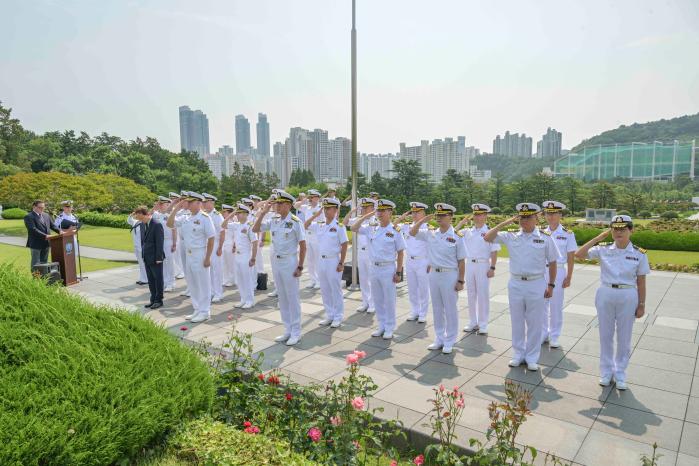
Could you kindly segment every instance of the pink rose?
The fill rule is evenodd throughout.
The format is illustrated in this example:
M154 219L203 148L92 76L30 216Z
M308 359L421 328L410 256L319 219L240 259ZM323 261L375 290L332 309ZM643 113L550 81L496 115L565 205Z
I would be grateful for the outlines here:
M366 352L361 350L354 350L353 354L354 353L360 359L362 359L366 357Z
M398 466L398 462L396 460L392 460L389 466Z
M359 450L361 449L361 445L360 444L357 440L353 440L352 442L354 446L357 450Z
M316 427L311 427L308 432L308 436L313 442L317 442L321 439L322 435L321 430Z
M424 464L425 460L424 455L421 454L416 457L415 458L413 461L414 464L418 466L420 466Z
M352 406L357 410L363 410L365 405L365 403L362 397L355 397L351 402Z
M233 319L233 315L232 314L228 314L227 316L227 320L229 320L229 321Z
M338 415L339 416L334 416L330 418L330 421L333 426L337 426L341 425L342 421L341 417Z
M180 329L183 333L184 332L188 330L188 327L187 326L184 326L180 327Z
M440 392L444 392L445 388L443 384L440 384L439 389Z
M351 354L346 355L346 362L348 365L355 364L359 361L359 357L355 354L353 353L349 353Z
M463 398L456 400L456 403L455 403L458 408L463 408L465 404Z

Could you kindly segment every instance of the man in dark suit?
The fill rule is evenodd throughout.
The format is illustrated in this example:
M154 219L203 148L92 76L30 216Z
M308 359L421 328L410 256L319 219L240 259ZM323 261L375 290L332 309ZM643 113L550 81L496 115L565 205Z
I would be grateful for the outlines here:
M157 309L163 306L163 290L164 286L163 273L163 263L165 256L163 245L164 241L164 230L162 224L152 220L152 215L146 206L139 206L132 214L133 218L141 222L141 249L150 291L150 303L145 305L146 308Z
M45 211L45 204L42 200L37 200L32 203L32 211L27 214L24 218L24 222L28 234L26 247L30 248L31 254L31 261L30 270L32 270L37 263L44 263L48 261L49 245L48 238L52 230L58 234L60 232L53 224L51 217Z

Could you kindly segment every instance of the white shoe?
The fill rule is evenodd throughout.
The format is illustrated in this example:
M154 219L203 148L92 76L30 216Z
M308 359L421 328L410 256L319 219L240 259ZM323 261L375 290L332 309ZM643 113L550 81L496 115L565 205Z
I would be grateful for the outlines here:
M286 342L290 337L290 335L289 334L286 334L278 336L273 340L276 342Z
M312 289L314 288L314 284L312 282L304 288L308 289Z
M236 308L241 308L243 307L243 303L241 302L242 303L237 303L237 304L233 306Z
M186 276L182 273L181 273L175 276L177 277L174 278L178 279L182 279Z
M527 369L530 371L538 371L539 369L539 368L538 364L534 363L527 363Z
M561 347L560 343L557 338L551 338L549 342L549 347L553 349L556 349Z
M191 320L192 323L197 323L204 322L210 319L210 316L203 314L199 314L194 317Z
M163 292L172 292L174 291L174 287L167 287L163 289Z
M488 333L487 327L482 327L484 328L479 328L477 332L478 335L487 335Z
M393 339L393 333L391 332L384 332L383 335L383 339L385 340L389 340Z
M318 290L320 289L320 286L317 282L313 287L313 289Z
M272 292L267 294L268 297L278 297L278 294L276 290Z
M244 309L249 309L253 307L254 305L255 304L247 303L245 304L244 304L239 308Z
M599 379L599 385L605 387L609 386L611 382L612 377L611 375L609 376L604 376Z
M225 283L222 285L226 287L230 287L234 286L234 283L228 282L226 283Z
M180 296L185 296L189 297L189 291L187 290L185 290L178 295Z
M335 320L331 323L330 327L333 328L339 328L341 326L342 320Z
M285 344L288 346L293 346L297 344L299 342L300 338L301 337L290 337L286 342Z
M384 330L382 329L378 329L372 333L371 336L374 337L379 337L383 336L384 332Z
M422 324L425 323L426 323L426 317L421 317L419 318L418 318L417 322Z
M331 324L332 322L332 320L330 319L324 319L318 322L319 327L320 326L326 326Z
M428 350L438 350L443 348L443 344L436 342L434 342L427 347Z
M445 354L451 354L453 349L453 347L451 346L444 346L442 349L442 353Z
M474 331L478 329L478 325L474 325L468 324L470 325L466 325L463 329L463 331L469 333Z
M416 321L418 320L418 316L414 315L409 315L406 319L406 321Z
M217 303L221 301L222 301L222 297L213 297L211 301L213 303Z
M625 381L621 380L623 381L616 380L615 383L617 389L621 391L624 391L628 389L628 387Z
M376 312L375 309L370 308L365 311L369 314L374 314Z
M190 315L186 315L185 318L186 320L190 320L197 314L188 314Z
M522 363L522 361L518 359L511 359L508 364L510 368L511 367L519 367Z
M368 306L366 306L362 305L356 309L356 312L366 312L368 310Z

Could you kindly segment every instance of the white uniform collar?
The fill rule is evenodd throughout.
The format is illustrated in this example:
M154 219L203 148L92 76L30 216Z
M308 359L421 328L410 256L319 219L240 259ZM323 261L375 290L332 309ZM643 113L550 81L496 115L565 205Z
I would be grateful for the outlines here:
M629 252L633 252L634 248L632 243L630 240L626 248L622 249L619 250L621 250ZM616 243L614 242L612 242L609 248L612 249L619 249L616 245Z

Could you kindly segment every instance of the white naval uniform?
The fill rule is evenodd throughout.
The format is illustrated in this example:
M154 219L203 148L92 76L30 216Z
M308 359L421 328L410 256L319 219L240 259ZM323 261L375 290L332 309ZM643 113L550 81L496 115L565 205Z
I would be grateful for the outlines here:
M234 255L235 276L235 280L238 285L238 289L240 296L240 304L249 306L255 305L254 294L255 287L253 285L256 281L257 273L256 268L249 265L250 260L254 243L258 242L258 236L252 231L253 223L250 221L243 223L236 222L233 227L235 240L235 247L236 251Z
M341 285L342 271L337 273L337 267L340 262L341 245L348 242L348 238L345 226L338 223L336 218L327 225L324 221L314 222L309 226L308 233L312 234L316 243L318 265L317 269L322 299L327 319L334 321L342 321L344 312L343 297Z
M543 230L549 233L559 249L559 256L557 260L557 273L555 285L551 298L545 300L545 308L542 339L545 340L549 339L556 340L560 337L563 323L563 316L564 294L563 282L567 275L567 257L569 253L574 253L577 249L577 245L574 232L560 225L554 232L548 226Z
M219 212L214 209L208 214L212 221L215 233L214 247L211 259L211 265L209 269L211 277L211 294L213 299L221 299L223 296L223 251L221 256L216 255L220 241L221 226L223 221L223 217Z
M375 309L374 300L372 299L371 284L371 257L369 249L370 240L368 236L364 235L359 235L357 239L358 255L358 263L359 281L363 307L365 307L372 313ZM375 216L373 216L363 222L362 227L374 227L379 224ZM350 226L359 219L355 218L350 222Z
M62 230L61 225L62 221L65 219L69 221L77 223L78 221L77 217L73 214L65 214L65 212L61 212L54 220L54 225L58 230ZM79 248L78 250L77 234L73 234L73 244L74 254L78 254ZM77 263L77 258L76 261Z
M490 229L486 224L479 228L474 227L464 228L460 232L463 236L463 240L466 247L466 285L469 316L469 327L478 327L481 332L486 332L489 320L489 286L490 280L487 276L490 266L491 253L501 250L500 244L487 242L483 238Z
M163 275L164 289L172 289L175 285L175 266L174 262L175 254L172 253L173 237L173 230L167 227L168 213L154 212L152 218L155 221L163 226L164 233L163 248L164 253L163 270Z
M176 252L179 251L178 255L182 273L185 275L185 281L187 284L187 290L190 285L187 278L186 267L187 252L184 246L184 241L182 233L178 228L177 235L178 239L178 243ZM188 219L191 214L190 210L181 210L177 213L175 221L175 225L177 225L177 221L182 221Z
M318 248L318 242L313 231L310 227L306 232L306 243L307 247L306 262L311 285L315 285L320 283L319 279L318 266L319 257ZM315 207L311 206L310 204L301 206L299 210L301 219L305 222L305 221L313 216L318 211L322 210L322 207L319 202ZM315 220L312 225L317 222Z
M279 306L282 319L286 329L285 333L289 335L291 339L299 338L301 333L301 310L299 292L299 278L293 275L298 266L298 243L305 240L305 230L299 218L289 213L284 219L277 215L261 222L261 231L270 231L273 250L271 257L272 270L279 301Z
M390 223L384 228L377 223L376 225L364 224L358 229L358 235L369 238L370 268L371 296L376 312L378 324L378 330L382 330L386 333L392 333L396 326L396 284L392 281L396 271L397 253L405 249L405 241L399 230Z
M538 364L542 339L541 335L543 326L545 293L549 278L546 264L556 260L558 256L558 248L550 236L536 227L531 233L524 233L521 229L507 232L499 232L494 241L507 245L510 258L510 279L508 285L508 297L510 309L512 332L513 359L517 361L524 361L528 364Z
M651 273L647 255L630 242L625 249L618 249L614 243L606 245L596 245L589 250L588 259L599 259L601 268L601 283L596 293L595 302L599 324L600 344L600 372L602 377L614 375L617 382L626 382L626 371L631 351L632 330L635 319L635 312L638 305L637 277ZM617 344L616 355L614 355L614 337L616 331Z
M208 239L215 236L214 226L210 216L201 210L196 214L176 218L175 224L183 238L182 248L186 254L185 267L185 273L189 292L194 310L194 318L199 314L210 318L211 296L211 274L209 268L204 267Z
M455 288L458 281L458 261L466 258L466 249L462 237L450 226L444 234L438 229L420 230L414 238L426 242L429 260L431 268L429 275L430 293L432 303L435 332L435 344L451 348L455 344L459 334L458 307L457 308L458 294Z
M265 269L263 255L262 251L263 239L263 232L261 231L258 235L258 246L256 258L256 273L264 273ZM255 211L248 215L248 220L255 223L258 211ZM271 220L276 214L269 212L265 216L264 221ZM255 286L256 284L256 275L255 277Z
M222 256L223 260L223 282L224 286L233 286L236 284L235 271L235 255L233 252L233 246L235 243L235 234L238 222L231 217L227 225L223 247L223 252Z
M405 272L406 270L409 299L411 308L410 316L418 318L422 320L426 318L429 308L430 295L429 292L429 281L428 274L429 260L426 242L418 239L410 235L410 230L413 224L405 223L401 229L406 245ZM422 224L420 230L428 230L428 224Z
M144 283L148 283L147 273L146 275L145 264L142 255L141 232L141 223L130 215L127 217L127 221L131 227L131 233L134 249L134 253L136 256L139 268L139 277L138 281Z

